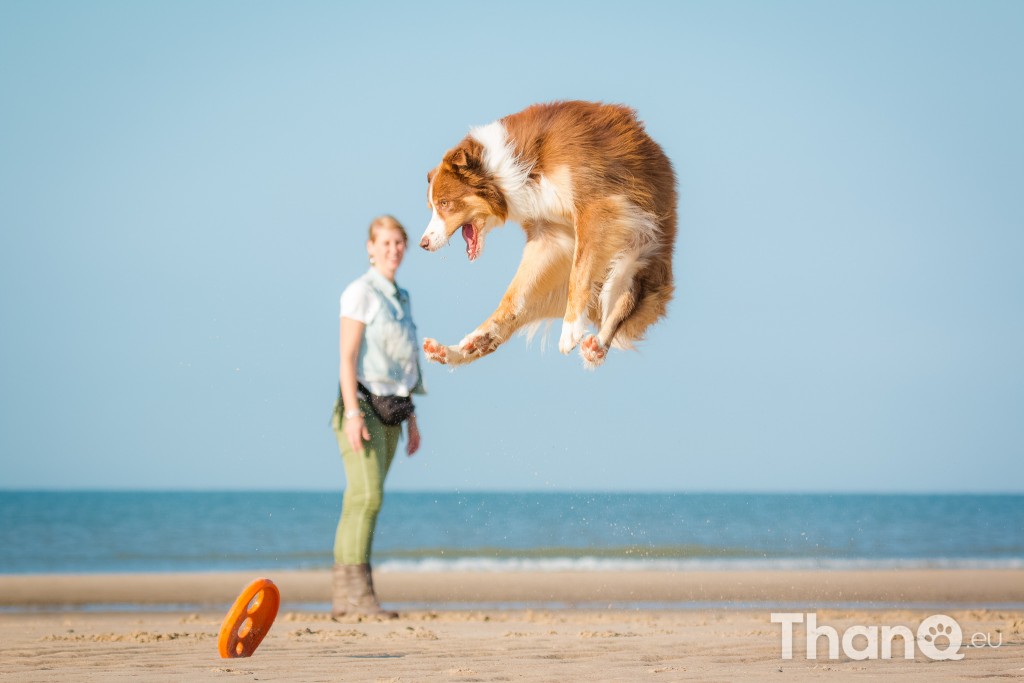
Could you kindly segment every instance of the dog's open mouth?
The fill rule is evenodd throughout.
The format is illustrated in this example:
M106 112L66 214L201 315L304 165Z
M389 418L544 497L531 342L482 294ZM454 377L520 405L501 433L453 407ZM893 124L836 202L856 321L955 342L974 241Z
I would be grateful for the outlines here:
M480 255L480 244L479 233L476 227L471 223L462 224L462 235L466 243L466 252L469 260L473 261Z

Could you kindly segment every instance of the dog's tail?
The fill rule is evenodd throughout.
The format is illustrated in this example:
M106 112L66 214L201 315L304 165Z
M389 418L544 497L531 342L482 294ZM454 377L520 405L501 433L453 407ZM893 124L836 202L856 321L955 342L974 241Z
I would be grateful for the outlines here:
M668 304L674 296L674 287L671 269L671 260L666 263L652 263L637 279L636 285L638 289L636 301L633 309L617 328L610 345L614 348L633 350L635 342L642 341L649 327L666 315Z

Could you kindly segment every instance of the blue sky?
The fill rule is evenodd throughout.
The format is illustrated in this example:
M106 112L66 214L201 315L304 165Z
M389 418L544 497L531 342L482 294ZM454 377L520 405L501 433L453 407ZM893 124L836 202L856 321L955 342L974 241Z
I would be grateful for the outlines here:
M899 2L505 3L7 2L0 11L0 488L340 489L343 471L327 418L336 392L338 295L365 267L364 234L371 216L394 213L417 240L427 222L425 174L470 128L541 101L582 98L632 105L674 162L680 182L680 229L675 258L678 297L638 353L615 352L597 373L584 372L578 358L516 338L487 360L456 370L426 366L429 395L418 403L425 441L420 455L396 462L388 483L394 489L482 490L865 491L1024 491L1024 126L1024 4ZM455 343L494 309L518 262L523 232L511 224L492 234L482 260L468 264L459 240L435 255L414 248L400 271L422 334Z

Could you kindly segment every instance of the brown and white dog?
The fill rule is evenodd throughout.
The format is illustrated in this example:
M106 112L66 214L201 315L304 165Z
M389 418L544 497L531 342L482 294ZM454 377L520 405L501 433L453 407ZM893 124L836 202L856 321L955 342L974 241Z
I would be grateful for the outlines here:
M510 220L521 224L527 237L520 265L497 310L456 346L445 346L426 338L423 347L428 359L454 365L468 363L490 353L522 327L549 318L563 318L558 350L568 355L578 344L585 366L592 369L603 362L609 347L631 348L649 326L663 316L673 293L672 254L676 231L676 193L674 171L662 148L648 136L634 111L624 106L576 101L536 105L473 130L428 174L428 203L434 214L419 244L431 252L445 245L456 231L461 230L470 261L480 258L488 232ZM588 323L597 327L597 335L588 332Z

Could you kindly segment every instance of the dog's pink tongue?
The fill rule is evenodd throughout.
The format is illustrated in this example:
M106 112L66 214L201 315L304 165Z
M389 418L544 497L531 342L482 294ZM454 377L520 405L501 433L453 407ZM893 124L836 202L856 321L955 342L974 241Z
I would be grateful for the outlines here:
M472 224L467 223L462 226L462 235L467 245L467 254L471 260L475 257L477 245L477 234Z

